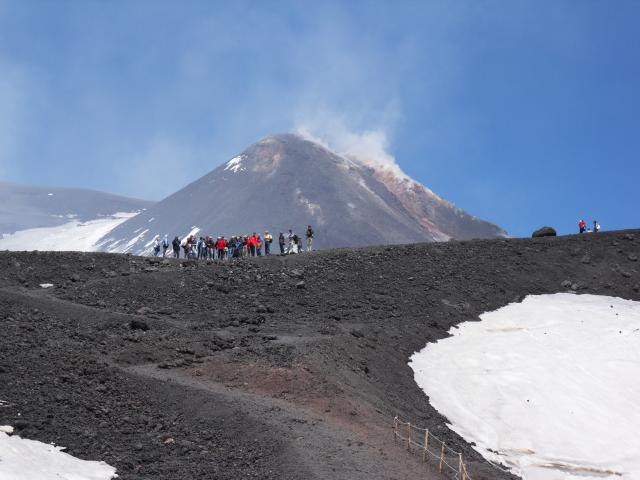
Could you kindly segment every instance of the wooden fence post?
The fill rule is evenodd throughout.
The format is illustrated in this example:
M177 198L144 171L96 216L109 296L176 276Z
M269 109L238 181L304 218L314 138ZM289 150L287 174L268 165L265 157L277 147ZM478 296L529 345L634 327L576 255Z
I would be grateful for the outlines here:
M425 431L424 446L423 457L422 459L424 463L428 452L428 445L429 435L429 431L427 428Z
M407 425L407 450L411 451L410 450L411 434L411 424L410 421Z
M445 442L442 442L441 453L440 457L439 470L440 474L442 472L442 468L444 460L445 444Z
M397 436L398 432L397 433L398 425L398 416L394 417L394 425L393 429L394 435L394 444L397 440Z

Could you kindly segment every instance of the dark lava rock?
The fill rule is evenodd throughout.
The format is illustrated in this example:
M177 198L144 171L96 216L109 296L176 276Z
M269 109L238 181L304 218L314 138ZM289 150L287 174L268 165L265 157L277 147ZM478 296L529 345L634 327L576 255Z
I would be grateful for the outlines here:
M147 315L151 313L152 313L152 309L148 307L145 306L138 309L136 312L139 315Z
M545 226L533 232L532 237L534 238L543 237L556 236L557 234L555 229L551 227L547 226Z
M419 455L410 458L391 442L388 455L381 455L376 447L358 446L358 455L337 446L349 444L354 427L367 436L391 425L394 414L431 430L464 455L475 479L512 480L516 478L486 463L472 447L447 428L447 419L438 414L416 382L406 360L427 344L449 336L451 328L531 294L585 291L640 301L640 273L630 255L640 257L640 231L563 236L552 239L483 240L320 251L309 255L244 260L185 268L173 258L154 274L140 274L148 260L115 254L55 252L40 255L0 251L0 323L3 332L0 347L0 425L15 425L19 435L68 447L70 453L89 459L103 459L118 469L121 480L230 479L365 478L386 480L392 470L397 478L420 478L424 468ZM305 402L316 397L326 399L329 411L339 412L341 422L353 410L356 423L340 428L291 424L291 418L306 410ZM25 291L16 277L21 272L34 286L45 281L67 286L38 295ZM365 414L373 430L357 420L363 399L363 413L374 407L381 416ZM129 314L147 306L155 320ZM300 437L314 458L300 456ZM82 279L72 283L69 275L78 272ZM294 287L303 279L310 288ZM228 288L226 295L217 291L218 285ZM301 278L290 274L294 269L304 273ZM623 238L634 232L634 242ZM580 263L588 253L590 263ZM633 277L622 277L621 268ZM132 269L129 278L119 275ZM105 272L119 272L108 279Z
M129 325L132 330L136 330L147 331L150 329L149 325L144 321L138 319L135 319L131 320Z
M297 278L303 278L303 272L297 269L295 269L290 272L290 274L291 276Z
M29 422L25 420L15 420L17 421L13 422L13 427L18 431L23 430L29 427L30 427L30 422Z
M362 331L357 329L353 329L350 331L351 335L352 335L357 338L361 338L365 336L364 335Z

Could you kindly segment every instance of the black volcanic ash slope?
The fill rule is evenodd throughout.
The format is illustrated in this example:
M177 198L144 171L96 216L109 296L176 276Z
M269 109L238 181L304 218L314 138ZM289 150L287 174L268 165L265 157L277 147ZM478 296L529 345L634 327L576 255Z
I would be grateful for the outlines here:
M357 480L423 478L425 467L418 456L409 456L391 439L390 426L395 413L428 428L465 456L474 480L513 478L485 462L470 446L446 427L447 420L435 411L414 381L407 359L426 344L444 337L453 325L478 318L479 314L522 299L525 295L571 291L640 300L640 230L555 238L466 241L324 251L309 255L259 258L228 264L210 264L93 253L0 253L0 327L2 335L0 362L0 399L12 405L0 409L0 425L14 425L19 435L66 446L70 454L115 465L122 480L229 479L235 478ZM54 283L53 289L39 289L39 283Z
M388 170L373 168L335 154L324 147L294 134L286 134L268 137L250 147L241 154L132 219L117 227L100 242L102 250L115 252L150 253L150 243L156 234L185 236L196 226L204 234L229 236L267 229L274 233L292 228L301 235L309 222L316 229L316 248L343 246L391 244L438 240L499 237L506 235L500 228L471 216L442 199L418 183Z

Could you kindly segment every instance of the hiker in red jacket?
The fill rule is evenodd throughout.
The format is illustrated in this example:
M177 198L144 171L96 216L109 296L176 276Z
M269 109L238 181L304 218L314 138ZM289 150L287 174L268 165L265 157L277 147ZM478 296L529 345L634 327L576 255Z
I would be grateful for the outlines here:
M582 219L578 222L579 232L580 234L584 233L586 230L586 224L584 220Z
M225 240L223 236L219 237L216 244L218 252L218 260L224 260L225 254L226 241Z
M250 254L253 258L254 257L256 256L256 252L257 240L255 232L249 237L248 241L248 245L250 250Z

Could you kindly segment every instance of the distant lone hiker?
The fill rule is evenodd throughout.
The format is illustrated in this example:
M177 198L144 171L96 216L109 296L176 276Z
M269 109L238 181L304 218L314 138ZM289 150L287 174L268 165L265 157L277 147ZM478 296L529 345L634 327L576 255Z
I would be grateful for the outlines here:
M582 219L578 222L579 232L580 234L584 233L586 230L586 224L584 220Z
M596 233L600 231L600 225L595 219L593 222L593 233Z
M310 224L308 227L306 233L306 243L307 241L306 247L306 251L311 253L312 249L313 240L314 236L314 232Z

